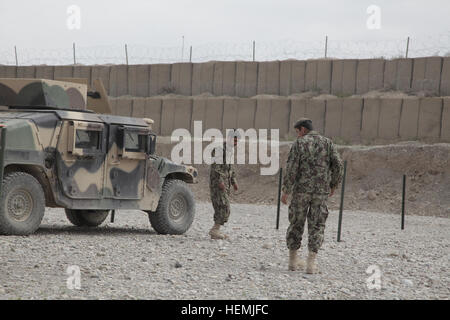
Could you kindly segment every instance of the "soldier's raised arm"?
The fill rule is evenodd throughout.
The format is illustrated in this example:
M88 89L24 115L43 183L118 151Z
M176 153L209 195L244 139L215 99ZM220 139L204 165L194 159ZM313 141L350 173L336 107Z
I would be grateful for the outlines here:
M300 155L300 150L298 142L299 141L295 141L292 146L289 153L286 166L285 174L283 178L282 192L287 195L291 193L293 185L295 181L296 176L298 172L299 163Z

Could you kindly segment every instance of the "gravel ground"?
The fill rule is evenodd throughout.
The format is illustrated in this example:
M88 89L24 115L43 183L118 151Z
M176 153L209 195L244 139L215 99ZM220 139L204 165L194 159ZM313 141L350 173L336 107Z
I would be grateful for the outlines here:
M117 213L114 225L109 222L96 229L71 227L61 209L48 209L41 227L34 235L25 237L0 236L0 299L446 299L450 298L449 268L450 219L418 216L406 216L406 229L401 231L399 215L344 211L342 242L336 243L338 212L330 212L323 246L318 258L321 274L308 275L301 271L287 272L288 251L285 245L285 233L287 226L287 206L282 206L280 229L275 231L276 206L268 206L237 204L232 205L232 215L225 229L231 240L213 241L206 235L212 224L212 207L210 203L197 203L197 211L194 223L186 235L174 236L157 235L150 226L146 215L138 211L122 211ZM81 273L81 290L67 289L67 268L72 265L79 266ZM365 272L371 264L378 266L381 273L381 289L368 289L366 281L370 275ZM301 255L307 255L304 247Z

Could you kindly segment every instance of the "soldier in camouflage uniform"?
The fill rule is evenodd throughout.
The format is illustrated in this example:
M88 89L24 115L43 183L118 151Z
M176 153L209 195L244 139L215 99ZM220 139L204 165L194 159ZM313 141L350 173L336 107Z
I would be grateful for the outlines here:
M293 271L305 267L304 261L297 257L297 251L300 247L306 219L308 223L308 246L309 252L306 269L306 273L318 273L318 268L315 260L318 251L322 244L324 236L325 223L328 216L327 198L332 195L342 178L343 168L341 159L332 141L313 130L312 121L303 117L294 126L298 135L297 139L291 147L287 162L286 173L283 180L282 191L283 191L282 202L287 205L288 195L292 193L292 198L289 208L289 226L286 234L287 246L289 250L289 264L288 269Z
M210 194L212 203L214 210L214 225L209 233L212 239L226 239L228 236L220 232L220 227L227 222L230 214L230 206L229 197L231 193L231 185L236 192L238 189L235 172L231 163L233 151L233 146L236 146L239 136L239 132L233 130L228 133L227 142L223 144L223 148L217 148L213 150L212 157L216 160L212 163L210 173Z

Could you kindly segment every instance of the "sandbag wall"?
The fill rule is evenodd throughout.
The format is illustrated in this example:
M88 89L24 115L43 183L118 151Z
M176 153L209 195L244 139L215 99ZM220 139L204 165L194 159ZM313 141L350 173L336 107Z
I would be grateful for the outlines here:
M189 96L205 93L222 96L251 97L262 94L286 96L307 91L314 91L332 94L343 97L355 94L361 94L374 90L384 89L406 91L424 91L431 96L450 96L450 57L426 57L388 60L382 59L308 60L304 61L294 60L259 62L247 62L243 61L139 65L81 66L0 66L0 77L42 78L53 79L68 77L87 78L91 83L92 79L101 78L109 96L116 97L127 95L141 97L146 97L170 93Z
M393 142L403 140L419 140L429 142L450 142L450 98L391 98L339 98L322 100L318 99L275 98L179 97L147 98L111 98L111 104L115 115L152 118L155 122L154 131L161 136L170 136L175 129L184 128L193 133L193 122L202 120L202 129L216 128L223 131L228 128L279 129L280 139L289 139L295 136L292 125L300 117L311 118L317 131L342 143L364 143Z

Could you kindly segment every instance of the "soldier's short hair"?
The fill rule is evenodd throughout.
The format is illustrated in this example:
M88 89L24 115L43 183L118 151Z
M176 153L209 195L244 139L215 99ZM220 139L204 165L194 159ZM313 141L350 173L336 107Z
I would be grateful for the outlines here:
M294 128L301 130L299 129L302 127L303 127L311 131L313 128L312 121L310 119L306 118L301 118L295 123Z

